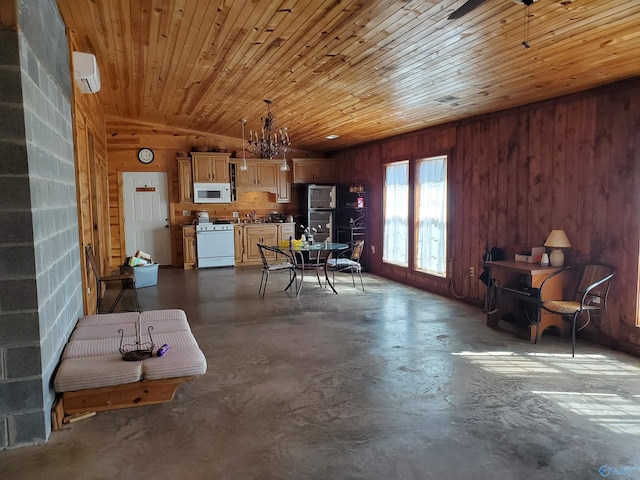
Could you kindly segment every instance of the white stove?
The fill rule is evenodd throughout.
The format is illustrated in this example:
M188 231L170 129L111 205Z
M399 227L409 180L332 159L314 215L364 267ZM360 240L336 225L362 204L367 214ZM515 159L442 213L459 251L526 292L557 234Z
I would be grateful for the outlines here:
M195 228L196 230L197 250L198 268L235 266L234 233L234 228L232 224L226 223L221 224L208 222L203 222L199 221Z

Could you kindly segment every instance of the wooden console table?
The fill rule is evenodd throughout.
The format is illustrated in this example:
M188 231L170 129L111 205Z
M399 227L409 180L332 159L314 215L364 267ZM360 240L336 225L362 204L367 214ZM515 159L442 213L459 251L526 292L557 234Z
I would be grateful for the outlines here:
M491 261L485 263L485 267L489 269L489 277L497 291L496 308L487 312L487 326L498 327L500 321L506 314L517 312L519 303L530 304L532 309L537 312L541 300L537 289L547 277L562 267L544 267L540 265L513 261ZM531 343L536 341L548 327L556 328L563 335L570 335L570 324L564 321L561 316L542 310L539 313L537 336L536 332L536 318L529 325L529 335ZM558 275L545 285L545 295L544 300L558 300L563 299L563 292L567 286L567 275Z

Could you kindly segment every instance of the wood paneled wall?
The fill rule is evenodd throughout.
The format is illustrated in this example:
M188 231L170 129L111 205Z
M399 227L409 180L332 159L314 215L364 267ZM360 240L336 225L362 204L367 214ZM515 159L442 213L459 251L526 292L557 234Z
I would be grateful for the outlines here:
M638 314L638 268L640 233L640 77L597 89L422 131L335 153L333 157L340 161L341 183L360 182L369 188L372 208L370 240L377 252L370 256L371 270L375 273L435 292L452 295L450 281L383 264L381 257L382 249L383 165L394 160L416 159L445 153L449 155L449 256L452 260L451 279L457 293L465 292L468 302L483 304L485 292L484 284L468 276L469 266L482 272L482 258L486 248L501 247L511 259L514 252L543 244L552 229L564 229L573 246L566 252L566 263L600 261L613 264L618 270L610 294L609 315L616 338L632 350L640 346L636 321Z
M73 121L76 167L76 184L78 208L78 219L81 250L79 254L83 275L83 295L85 314L94 313L96 304L96 280L84 253L85 246L91 243L99 267L104 275L110 272L109 260L110 242L108 225L107 178L107 160L104 115L99 94L81 94L74 83ZM68 30L70 51L82 51L76 35Z
M13 2L8 2L4 1L0 3L0 30L12 30L16 28L17 19L16 10L16 4Z

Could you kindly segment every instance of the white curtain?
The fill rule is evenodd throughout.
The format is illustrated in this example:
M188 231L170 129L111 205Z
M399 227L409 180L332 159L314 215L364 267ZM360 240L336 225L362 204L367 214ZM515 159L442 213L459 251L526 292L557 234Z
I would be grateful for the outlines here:
M407 161L388 164L385 169L385 192L383 260L387 262L405 266L408 265L408 249L409 177L409 165Z
M446 157L437 157L418 161L416 192L418 226L416 252L416 269L440 276L446 276L446 266L447 188L447 179L446 174L447 166Z

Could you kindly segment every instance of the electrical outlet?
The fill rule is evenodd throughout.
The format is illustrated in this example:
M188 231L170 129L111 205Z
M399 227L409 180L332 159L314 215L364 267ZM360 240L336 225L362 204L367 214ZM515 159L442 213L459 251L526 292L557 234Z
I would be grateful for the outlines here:
M239 212L235 211L233 213L233 218L239 218Z
M373 245L371 245L371 250L372 254L376 255L375 254L375 246Z
M469 275L470 277L474 277L475 275L475 271L474 267L470 267L469 270Z

